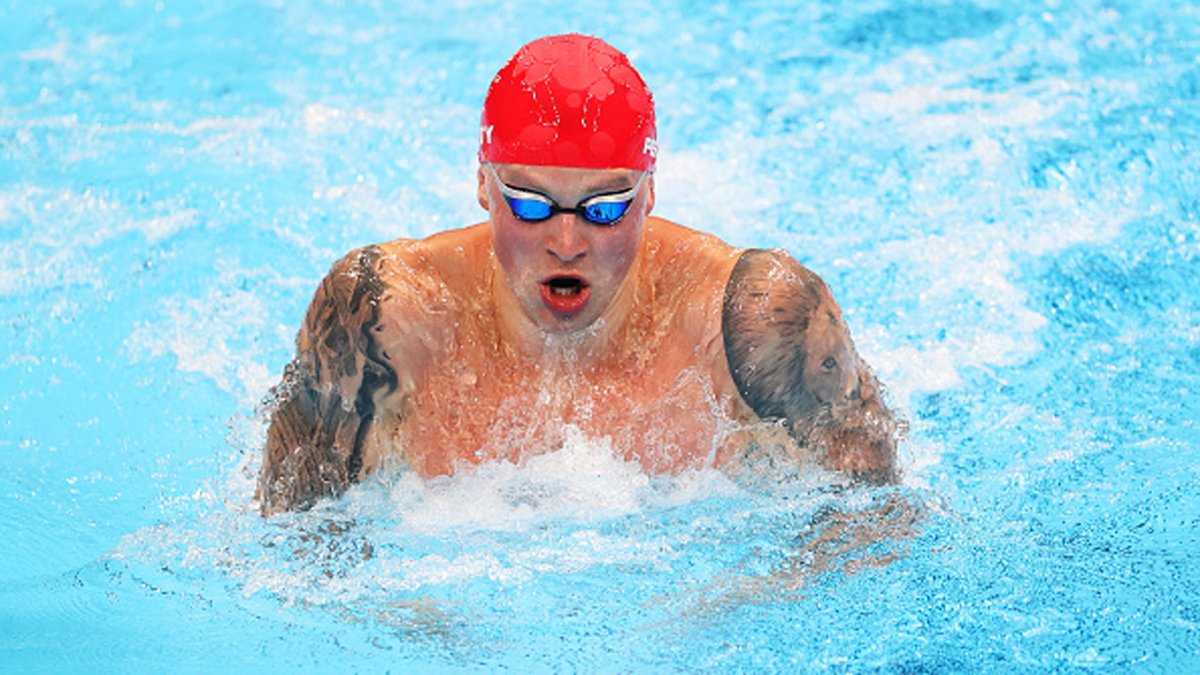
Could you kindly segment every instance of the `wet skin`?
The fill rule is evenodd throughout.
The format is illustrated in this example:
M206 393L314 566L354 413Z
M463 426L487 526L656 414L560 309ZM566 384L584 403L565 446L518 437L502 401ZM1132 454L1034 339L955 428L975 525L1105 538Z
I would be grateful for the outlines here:
M478 200L489 216L491 243L499 269L507 283L498 289L497 304L508 315L516 304L534 329L557 335L575 333L590 326L611 308L610 322L620 322L627 311L627 299L614 303L624 284L637 255L646 220L654 204L654 179L647 180L622 219L610 225L596 225L573 213L561 213L539 222L520 221L514 216L495 181L481 168L478 173ZM507 185L546 196L559 205L576 205L591 197L625 191L637 183L638 171L619 169L599 171L557 167L503 165L496 168L496 175ZM579 287L573 290L560 283L559 288L573 293L556 292L551 282L574 280Z
M517 220L487 171L479 171L478 200L489 216L488 222L440 234L420 242L398 241L382 245L381 278L391 291L381 304L384 330L377 335L397 368L412 373L411 387L401 387L382 408L397 412L377 425L365 457L368 466L401 447L404 459L423 475L451 473L457 464L503 459L516 461L560 446L567 424L594 438L611 438L615 452L654 471L672 471L714 463L723 452L720 426L747 414L726 371L720 336L722 288L740 252L712 237L648 215L654 203L653 179L645 180L624 217L613 225L600 226L567 212L536 223ZM509 186L545 195L559 205L572 206L593 196L623 191L637 183L638 171L604 171L505 165L496 172ZM412 304L438 308L424 317L402 321L388 319ZM574 281L566 294L554 292L552 282ZM440 279L433 287L412 282L414 277Z
M834 298L819 278L782 251L743 251L714 237L650 215L654 202L653 178L643 181L625 216L613 225L596 225L568 212L535 223L516 219L490 171L479 170L478 201L488 214L487 222L418 240L399 240L356 251L337 263L319 288L297 339L297 355L279 388L259 483L263 513L302 507L359 479L389 458L409 465L422 476L446 475L466 466L496 459L517 462L559 447L572 427L653 473L716 465L737 470L750 450L770 448L795 461L816 460L874 481L893 478L896 423L877 397L878 383L856 353ZM594 196L624 191L637 184L637 171L495 165L496 174L507 186L543 195L567 209Z

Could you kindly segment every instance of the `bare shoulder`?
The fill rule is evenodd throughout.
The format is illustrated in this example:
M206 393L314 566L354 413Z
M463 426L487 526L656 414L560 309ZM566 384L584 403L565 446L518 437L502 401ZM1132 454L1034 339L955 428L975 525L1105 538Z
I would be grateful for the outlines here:
M478 226L444 233L422 240L402 239L354 250L335 262L314 293L296 340L296 355L272 395L271 421L257 490L263 514L306 507L321 496L337 494L369 472L380 458L369 431L383 420L408 414L405 402L440 345L447 344L464 297L470 293L471 277L481 266L472 263L487 247L486 231Z
M659 284L673 290L701 285L713 287L719 291L728 277L742 250L731 246L714 235L689 228L674 222L655 217L646 220L645 247L649 264L654 271Z
M832 467L876 481L893 479L897 425L891 412L882 404L878 380L857 353L839 307L824 280L782 250L746 250L737 260L726 284L722 314L722 332L729 371L741 397L761 419L782 419L797 442L815 450Z
M647 244L673 248L681 248L693 251L696 255L713 256L722 256L742 250L731 246L713 234L690 228L675 222L653 216L646 219L646 236Z
M641 269L646 296L639 300L643 306L656 308L656 319L671 322L666 332L676 337L678 345L692 345L701 360L715 374L724 368L721 352L720 325L721 305L725 282L736 261L740 251L713 235L695 230L664 219L652 217L647 219L643 247L644 258Z
M405 283L418 286L427 286L431 284L442 284L456 289L478 274L490 253L490 231L485 222L472 226L440 232L423 239L398 239L379 246L386 259L384 274L395 278L397 283Z
M460 312L479 297L482 280L489 267L490 235L485 223L474 226L442 232L424 239L399 239L379 245L381 256L378 268L383 291L380 301L382 330L389 333L390 338L410 342L413 348L432 343L429 337L453 326Z

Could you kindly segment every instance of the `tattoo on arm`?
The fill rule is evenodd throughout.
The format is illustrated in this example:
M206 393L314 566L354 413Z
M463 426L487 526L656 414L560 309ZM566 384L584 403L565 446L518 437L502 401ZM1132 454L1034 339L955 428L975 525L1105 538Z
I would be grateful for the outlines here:
M376 400L397 388L397 376L381 352L375 336L383 287L377 268L382 254L376 246L357 251L336 263L317 290L297 339L297 355L285 370L283 381L271 394L271 421L257 490L263 515L309 507L319 497L339 493L361 477L365 439L376 414Z
M782 419L797 442L816 451L829 466L875 482L895 480L895 450L899 426L880 398L880 385L856 351L833 296L821 279L781 250L748 250L738 259L726 288L722 319L724 343L730 373L744 401L763 419Z

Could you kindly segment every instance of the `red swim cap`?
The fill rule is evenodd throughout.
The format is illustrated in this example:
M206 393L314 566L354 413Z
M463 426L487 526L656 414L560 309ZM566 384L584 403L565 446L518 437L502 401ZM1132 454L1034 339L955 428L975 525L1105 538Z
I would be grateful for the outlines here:
M653 96L626 56L601 39L575 34L541 38L522 47L497 74L489 88L482 112L480 160L490 162L589 168L625 168L654 171L657 150Z

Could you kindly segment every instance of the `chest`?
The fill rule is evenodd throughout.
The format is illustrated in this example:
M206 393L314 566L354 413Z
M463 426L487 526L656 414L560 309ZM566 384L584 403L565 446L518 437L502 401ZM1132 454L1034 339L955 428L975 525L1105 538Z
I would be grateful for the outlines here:
M452 473L458 464L504 460L519 463L531 456L559 449L572 430L611 447L614 454L654 472L670 472L712 464L732 404L714 383L711 345L696 342L663 340L585 367L564 356L529 361L497 349L455 349L429 368L409 400L407 413L394 429L392 443L418 472L427 476Z

